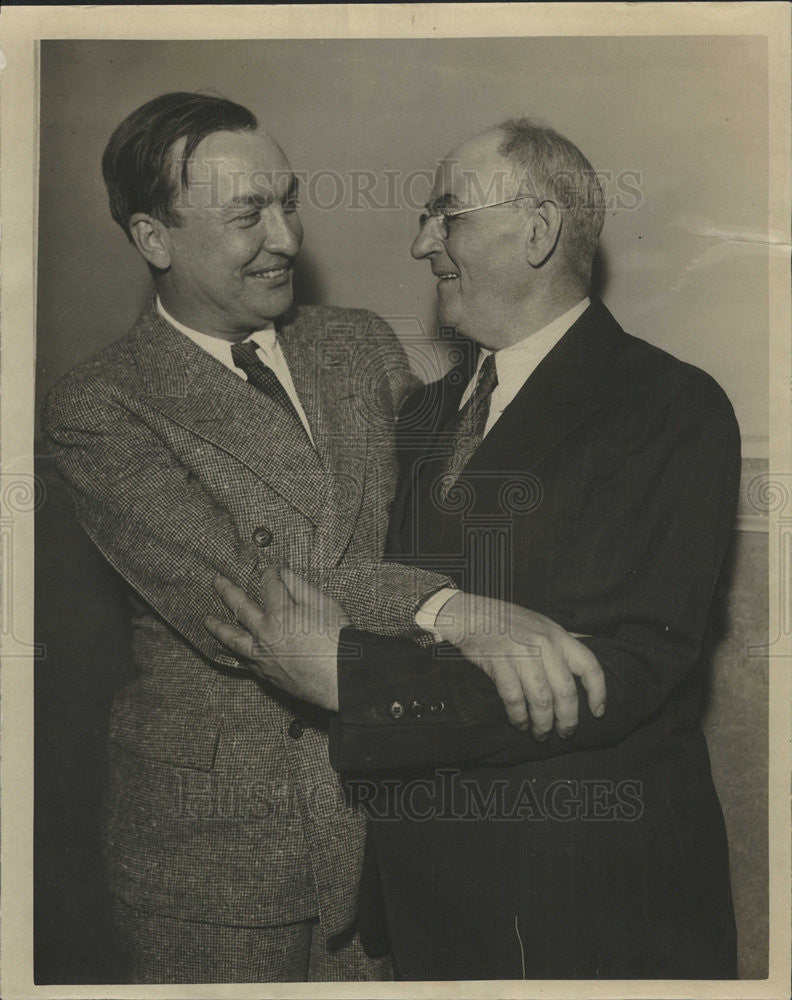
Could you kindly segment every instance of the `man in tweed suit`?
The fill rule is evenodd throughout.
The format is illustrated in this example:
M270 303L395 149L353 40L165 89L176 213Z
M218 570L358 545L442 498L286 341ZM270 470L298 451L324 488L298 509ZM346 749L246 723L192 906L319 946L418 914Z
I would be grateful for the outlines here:
M137 680L116 697L110 723L110 774L104 837L107 874L134 982L179 982L377 979L387 975L387 963L366 958L353 931L364 833L364 818L346 804L328 760L325 714L283 696L257 679L204 630L204 618L224 610L211 585L217 569L255 598L269 564L290 565L358 610L358 625L395 634L420 634L413 615L421 598L444 583L444 577L395 567L378 571L396 475L391 423L413 379L395 335L381 319L360 310L292 306L292 266L302 240L294 177L283 153L248 110L221 98L168 93L134 111L114 132L102 160L112 214L151 269L157 293L128 335L67 375L50 393L43 411L44 427L84 529L131 588Z

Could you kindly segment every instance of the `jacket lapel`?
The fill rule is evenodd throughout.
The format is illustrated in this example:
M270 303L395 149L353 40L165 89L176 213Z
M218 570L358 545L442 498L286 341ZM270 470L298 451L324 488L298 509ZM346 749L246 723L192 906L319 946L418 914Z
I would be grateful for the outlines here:
M322 520L324 508L324 471L319 456L292 417L264 393L249 385L163 320L152 305L130 335L130 347L151 405L183 428L231 455L263 480L316 524ZM311 422L313 402L305 409Z
M600 406L609 386L607 359L624 333L603 304L596 299L538 366L500 417L469 462L465 471L490 470L494 469L529 472L571 432Z
M610 390L608 358L625 335L605 307L595 300L538 366L500 417L461 473L460 478L468 477L475 497L475 514L502 511L503 489L512 481L519 491L525 489L525 477L531 475L542 460L563 443L564 439L599 408ZM394 508L389 539L389 551L408 553L414 551L418 516L424 530L439 536L446 513L432 498L433 485L442 470L449 445L448 436L437 434L416 465L417 451L405 456L397 503ZM438 408L435 426L441 427L459 401L459 393L447 390L447 400Z
M338 345L324 328L321 309L302 314L297 310L296 319L284 323L281 342L298 392L311 422L317 449L324 466L325 516L315 537L315 557L325 565L336 565L349 544L363 500L368 435L369 429L361 403L362 396L355 382L356 365L350 354L348 336Z
M307 417L312 431L316 453L325 467L329 458L326 418L322 406L317 363L320 359L316 356L315 345L311 343L310 339L302 334L301 324L295 319L296 314L290 318L285 318L278 326L278 341L288 365L296 391Z

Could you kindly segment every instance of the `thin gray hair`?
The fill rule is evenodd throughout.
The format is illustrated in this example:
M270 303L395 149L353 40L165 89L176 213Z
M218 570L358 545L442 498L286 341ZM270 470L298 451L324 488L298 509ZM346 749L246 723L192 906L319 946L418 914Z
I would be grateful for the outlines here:
M575 145L550 127L544 126L529 118L511 118L493 128L504 136L498 148L499 154L509 163L521 194L555 202L561 210L566 233L562 236L565 255L571 270L588 287L591 280L592 265L605 217L605 200L601 185L591 164Z

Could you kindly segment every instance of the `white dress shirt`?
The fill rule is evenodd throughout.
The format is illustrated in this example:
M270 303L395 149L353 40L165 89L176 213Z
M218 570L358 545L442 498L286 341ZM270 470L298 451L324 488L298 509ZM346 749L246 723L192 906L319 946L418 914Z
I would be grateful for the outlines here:
M511 345L494 352L480 346L477 367L460 401L460 410L464 407L474 390L482 366L487 356L494 353L498 383L491 396L489 414L484 433L485 437L509 404L515 397L530 376L544 358L589 306L590 300L586 298L538 331Z
M312 445L314 441L309 424L293 383L285 357L278 342L274 324L270 322L261 329L251 334L245 341L252 341L256 346L257 354L264 364L271 368L286 392L307 433ZM234 364L231 352L232 342L196 331L179 322L169 314L157 295L156 308L163 319L176 329L188 337L199 347L207 352L241 379L247 381L247 375Z
M590 300L586 297L569 310L536 332L510 346L493 352L480 346L477 367L461 398L459 409L463 408L473 392L482 366L486 357L494 352L498 382L490 398L490 410L484 433L485 437L531 375L545 357L589 306ZM416 612L416 624L429 631L434 631L438 641L442 640L435 628L438 615L446 603L457 591L451 588L442 588L425 599Z

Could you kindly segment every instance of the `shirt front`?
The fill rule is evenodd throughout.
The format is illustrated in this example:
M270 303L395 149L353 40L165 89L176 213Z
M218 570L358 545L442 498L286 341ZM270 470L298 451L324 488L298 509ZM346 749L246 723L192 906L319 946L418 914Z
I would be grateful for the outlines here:
M490 398L490 410L484 433L485 437L540 363L588 307L591 301L586 297L573 307L538 331L511 345L494 352L480 346L477 367L460 401L460 411L473 393L482 366L487 356L494 353L498 383Z
M256 345L257 356L273 371L289 397L313 445L314 441L308 420L298 396L288 368L288 364L278 341L275 326L270 321L262 329L251 334L244 342L251 341ZM232 342L196 331L174 319L167 311L157 295L156 307L161 317L172 326L221 363L241 379L247 381L247 375L234 364L231 352Z

